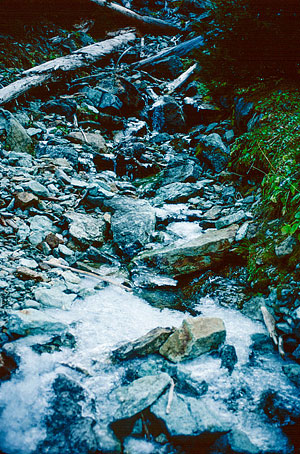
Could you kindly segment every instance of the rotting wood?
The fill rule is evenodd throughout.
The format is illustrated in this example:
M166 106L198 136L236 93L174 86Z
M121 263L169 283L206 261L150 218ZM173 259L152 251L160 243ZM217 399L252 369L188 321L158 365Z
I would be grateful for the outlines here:
M130 65L136 69L144 67L151 67L152 65L156 65L164 61L172 55L176 55L181 57L186 55L190 53L190 52L203 46L203 38L200 36L193 38L170 48L164 49L155 55L133 63Z
M21 96L32 88L43 85L51 81L59 80L64 74L81 68L88 67L97 62L97 63L117 50L121 46L134 41L136 37L134 33L130 32L119 35L113 38L96 43L79 49L64 57L60 57L46 62L40 65L30 68L22 73L23 78L16 81L1 89L0 90L0 105L7 103Z
M163 20L154 17L141 15L123 6L116 3L105 0L90 0L91 2L112 12L120 16L127 18L130 23L131 24L139 28L140 31L144 30L153 34L161 34L172 35L184 32L180 27L179 27Z
M167 94L171 94L179 88L183 86L185 83L189 81L191 77L195 74L197 67L197 63L195 63L177 78L173 81L167 84L165 90Z
M60 268L90 277L96 278L100 280L111 284L119 287L123 289L131 292L133 290L132 289L110 278L101 276L100 274L94 271L92 271L94 272L81 270L76 268L64 265L59 262L59 260L53 258L50 260L44 261L43 263L52 267Z
M267 307L261 306L261 310L265 324L269 334L273 341L276 346L278 345L278 340L276 330L276 323L274 318L266 308Z

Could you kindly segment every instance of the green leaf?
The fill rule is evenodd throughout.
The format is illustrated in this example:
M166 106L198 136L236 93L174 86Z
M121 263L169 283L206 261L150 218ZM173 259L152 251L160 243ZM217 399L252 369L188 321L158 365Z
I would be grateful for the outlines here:
M290 227L291 229L290 225L286 225L282 227L281 230L282 234L289 234L290 232Z

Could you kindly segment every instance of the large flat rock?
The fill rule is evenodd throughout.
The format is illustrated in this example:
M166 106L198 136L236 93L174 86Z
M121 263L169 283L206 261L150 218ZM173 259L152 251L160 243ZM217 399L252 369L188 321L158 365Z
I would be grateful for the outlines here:
M161 373L156 375L148 375L142 378L133 381L130 385L121 387L119 388L111 394L110 398L112 405L116 406L116 410L114 413L114 419L117 420L130 418L151 405L161 396L164 391L171 383L171 379L169 375L165 373Z
M237 231L239 227L238 225L231 225L231 226L221 230L212 229L192 240L189 240L183 243L139 254L132 260L135 265L146 265L157 268L163 273L174 276L189 274L198 271L207 269L217 264L222 261L229 250L234 240Z
M223 322L220 318L191 317L183 321L182 326L169 336L165 343L161 347L159 351L161 355L173 362L179 362L184 360L193 359L203 354L216 349L225 341L226 333L225 327Z

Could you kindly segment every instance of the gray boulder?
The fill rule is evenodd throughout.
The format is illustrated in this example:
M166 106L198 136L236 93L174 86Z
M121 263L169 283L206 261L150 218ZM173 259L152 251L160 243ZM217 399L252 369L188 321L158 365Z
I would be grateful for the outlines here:
M94 216L80 213L72 212L68 212L64 214L69 223L69 231L71 236L80 243L89 245L92 244L100 245L104 243L107 225L104 219L103 215Z
M181 203L185 202L190 198L203 195L204 186L201 182L197 183L189 183L175 182L170 184L163 186L156 192L156 195L153 201L156 205L164 203Z
M74 300L76 299L77 295L75 294L66 294L61 288L57 287L45 288L47 287L38 287L34 292L35 300L39 302L42 306L49 307L55 307L60 308L64 307L69 308Z
M217 438L221 434L230 431L230 425L229 421L225 421L222 417L211 409L209 401L205 401L191 397L184 397L175 393L171 404L169 414L166 411L168 400L168 393L166 393L150 407L150 411L157 419L163 428L165 427L170 436L177 441L195 443L199 443L199 437L210 434Z
M184 129L185 125L185 121L183 112L181 108L175 99L169 96L163 96L157 100L154 104L151 109L152 117L152 122L153 130L160 132L164 132L173 133L180 132Z
M182 326L170 335L159 351L162 356L173 362L178 362L193 359L203 354L216 349L225 341L226 333L225 327L223 321L218 318L207 318L199 317L193 318L191 317L183 321Z
M63 331L67 329L67 325L61 322L57 319L39 310L29 308L29 309L17 311L14 311L9 314L9 318L6 327L9 332L13 334L21 336L25 336L31 334L41 334L48 333L59 332Z
M127 360L132 358L145 356L153 353L157 353L161 346L174 331L174 329L170 328L161 328L159 327L152 330L143 336L134 341L125 344L112 352L112 357L116 360Z
M0 135L5 134L5 148L17 152L30 153L33 149L33 144L32 140L24 128L19 122L9 111L0 108Z
M229 151L223 142L219 134L213 133L207 136L204 135L199 138L199 143L196 149L197 157L211 168L218 173L222 171L226 168L229 161L230 156Z
M215 222L215 225L217 229L221 229L230 225L238 223L244 220L246 216L246 213L242 210L240 210L227 216L223 217Z
M156 220L155 211L147 201L136 200L125 197L120 197L118 201L113 199L107 203L116 209L111 219L111 229L113 236L113 241L122 252L127 256L131 258L149 242L152 234L154 233Z
M130 418L152 405L162 394L171 383L171 379L169 375L165 373L161 373L156 375L149 375L133 381L130 385L121 387L112 392L110 396L111 404L115 406L114 419L118 420Z
M187 241L178 245L174 245L165 247L148 252L144 252L136 256L132 262L135 265L146 265L157 268L163 273L174 276L176 276L193 273L193 272L207 269L221 262L229 251L238 228L237 224L220 230L212 229L192 240Z

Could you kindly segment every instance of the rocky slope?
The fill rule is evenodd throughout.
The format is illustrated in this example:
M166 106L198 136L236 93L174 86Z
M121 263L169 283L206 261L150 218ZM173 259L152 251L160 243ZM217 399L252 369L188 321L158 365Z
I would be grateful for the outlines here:
M3 380L17 381L29 354L23 345L42 360L61 350L76 352L81 341L76 327L81 321L71 322L71 312L89 298L97 298L113 287L122 293L122 299L140 297L155 308L178 310L181 327L142 332L112 344L105 360L108 368L116 368L118 376L101 398L107 399L102 406L86 394L94 378L85 383L81 376L97 377L100 369L105 380L111 380L99 366L86 370L69 362L47 383L52 392L45 418L44 436L26 444L22 452L51 453L125 452L129 453L150 452L173 453L207 452L288 453L297 451L296 434L299 422L300 357L299 353L300 323L299 301L295 292L283 292L279 300L275 288L268 296L255 295L248 282L243 260L244 241L253 242L258 233L257 211L260 206L260 189L245 191L244 178L227 170L231 146L242 123L255 123L251 109L242 101L235 104L235 125L230 118L230 112L204 100L196 81L189 82L173 93L168 93L169 83L184 71L180 57L169 57L152 68L134 69L131 61L170 45L173 38L146 36L125 53L123 48L105 68L92 68L90 74L77 74L67 84L51 85L48 93L34 93L0 110L1 154L0 249L1 325L0 371ZM254 326L243 362L236 354L237 345L226 342L226 324L198 302L207 295L215 300L216 307L223 306L252 319L262 321L261 306L265 307L281 352L287 360L284 364L260 324ZM267 438L254 436L234 423L227 411L238 412L243 404L250 407L250 416L258 415L281 446L274 447ZM201 368L213 363L214 376L201 381L179 365L201 357ZM279 385L273 389L269 375L266 388L255 396L252 388L256 373L264 375L273 360ZM226 373L226 386L231 391L215 403L215 376L222 383L222 366ZM283 260L293 252L293 241L291 237L278 245L277 256ZM14 434L14 428L0 433L0 448L9 454L19 449L8 442L5 432ZM240 393L247 395L241 405L235 390L235 380L239 380ZM88 34L80 33L86 42L92 39ZM70 314L69 324L64 318L63 311ZM104 415L94 410L99 405ZM7 402L0 397L2 409Z

